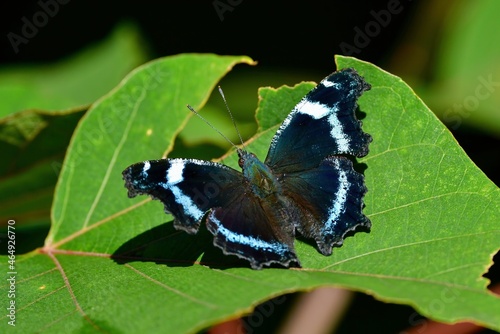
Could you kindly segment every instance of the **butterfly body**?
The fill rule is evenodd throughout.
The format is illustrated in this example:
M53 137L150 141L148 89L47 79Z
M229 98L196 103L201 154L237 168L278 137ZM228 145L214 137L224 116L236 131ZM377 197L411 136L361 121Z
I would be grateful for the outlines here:
M354 170L353 165L346 155L358 157L366 155L371 137L361 131L361 122L356 119L354 114L359 96L370 87L353 69L347 69L328 76L299 102L281 125L273 139L266 159L262 162L252 153L237 148L242 173L223 164L193 159L165 159L141 162L124 169L123 175L131 198L139 194L147 194L163 202L166 211L174 216L174 226L189 233L196 233L203 220L214 237L214 244L226 254L232 254L248 260L254 270L273 263L289 266L293 263L300 265L294 246L296 232L315 241L320 252L325 255L331 254L332 247L341 245L346 233L360 226L370 227L370 221L362 212L365 189L363 175Z
M251 189L251 193L261 199L264 199L270 196L278 194L281 190L280 184L270 168L262 162L253 154L242 150L238 150L239 160L239 164L242 169L243 173L248 185Z

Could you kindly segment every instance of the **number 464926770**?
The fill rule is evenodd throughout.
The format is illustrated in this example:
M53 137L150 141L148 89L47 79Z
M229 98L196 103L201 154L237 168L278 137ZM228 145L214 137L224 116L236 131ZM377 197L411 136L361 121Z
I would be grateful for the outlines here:
M15 261L15 221L13 220L9 220L8 222L7 229L7 233L8 243L7 250L9 261L8 261L10 266L9 269L12 270L14 269Z

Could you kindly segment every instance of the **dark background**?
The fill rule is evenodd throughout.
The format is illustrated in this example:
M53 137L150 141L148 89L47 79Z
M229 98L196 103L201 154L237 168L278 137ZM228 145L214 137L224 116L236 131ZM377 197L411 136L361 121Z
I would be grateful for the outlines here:
M342 54L339 45L343 42L352 43L354 38L353 27L363 27L371 19L370 10L379 10L387 8L388 1L358 1L349 3L340 1L276 1L270 2L242 0L220 1L215 4L227 4L225 8L218 5L219 11L215 10L214 1L178 1L174 2L136 1L104 2L76 0L64 0L67 4L59 4L57 12L26 45L21 45L16 55L6 37L2 39L2 62L52 61L78 51L85 45L103 38L121 21L129 19L139 24L146 42L153 57L189 52L210 52L222 54L246 54L259 61L261 66L272 66L292 69L301 68L331 72L334 54ZM389 25L355 56L377 64L384 60L397 42L414 12L416 5L414 1L401 0L402 13L392 16ZM4 2L0 11L3 36L8 32L20 33L23 24L22 17L26 17L31 21L34 14L42 9L38 1L28 1L16 2L10 1L8 9ZM41 0L55 3L56 0Z
M259 65L250 70L254 73L271 70L302 73L309 72L315 74L303 79L318 81L334 69L334 54L351 55L375 64L401 77L410 84L414 81L433 82L434 62L441 35L441 17L445 17L453 2L441 1L441 5L429 5L430 1L395 0L346 2L342 1L275 1L223 0L162 2L156 1L109 1L105 2L76 0L30 0L17 2L11 1L2 3L0 10L1 37L0 42L0 65L54 62L76 53L83 48L103 39L122 21L135 22L140 28L145 49L151 58L189 52L207 52L232 55L245 54L258 61ZM451 129L467 153L497 185L500 181L500 140L463 125L456 131ZM10 32L20 35L24 24L23 16L33 23L33 16L43 10L41 3L46 3L55 12L26 44L19 44L17 54L6 36ZM387 24L355 52L348 52L346 45L356 46L356 29L365 30L367 23L374 21L373 11L379 13L392 7L397 9L398 13L391 15ZM418 32L431 30L424 43Z
M66 1L44 0L54 13L26 44L20 44L17 54L7 38L9 32L20 33L24 23L23 16L32 21L35 14L42 10L41 1L2 1L0 12L1 35L0 40L0 66L57 62L106 37L122 21L132 21L140 28L144 46L151 58L189 52L205 52L233 55L248 55L259 62L258 66L250 69L256 73L260 71L311 72L314 76L304 80L318 80L334 70L334 55L346 53L375 64L407 80L433 81L433 61L440 36L439 28L432 35L422 53L407 51L414 42L412 33L429 24L431 15L424 10L430 6L428 1L399 0L400 12L391 16L389 23L352 54L346 48L347 44L355 46L356 28L364 29L367 23L375 19L370 11L386 10L392 1L256 1L245 0L203 1L100 1L72 0ZM338 332L373 332L373 327L385 332L396 332L410 326L418 319L410 307L385 304L364 295L359 295ZM500 140L465 125L453 131L460 144L479 167L498 185L500 181L498 170L500 166ZM266 325L270 331L286 312L285 306L268 320ZM437 9L446 12L446 5Z

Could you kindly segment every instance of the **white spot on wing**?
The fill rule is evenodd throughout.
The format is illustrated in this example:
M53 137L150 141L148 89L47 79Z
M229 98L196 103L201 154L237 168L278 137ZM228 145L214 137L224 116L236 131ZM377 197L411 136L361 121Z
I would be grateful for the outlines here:
M142 171L142 175L143 177L147 177L148 175L148 170L149 170L151 166L149 161L145 161L144 164Z
M185 195L182 190L176 185L184 180L183 175L183 171L186 163L182 160L172 159L170 168L167 170L167 174L166 176L167 182L160 185L163 187L170 190L173 193L176 203L180 204L184 210L186 214L197 220L201 219L204 213L204 212L200 210L189 196Z
M328 121L331 127L331 131L330 134L333 139L335 139L337 145L340 152L349 152L349 145L350 141L345 132L336 112L334 112L328 117Z
M337 89L341 88L339 83L332 81L326 80L326 79L321 82L321 84L322 84L327 88L333 87Z
M325 225L324 229L332 231L341 214L345 211L345 207L347 199L347 193L351 185L347 178L347 173L339 168L338 162L335 162L335 166L339 173L339 187L335 195L335 199L332 203L332 205L329 209L328 215L328 219Z
M184 162L181 160L171 160L171 165L167 172L167 183L170 185L174 185L182 181L183 181L183 176L182 176L184 168Z
M300 113L309 115L315 119L319 119L324 117L331 113L331 108L323 104L318 102L314 102L307 99L303 99L296 107L297 109Z

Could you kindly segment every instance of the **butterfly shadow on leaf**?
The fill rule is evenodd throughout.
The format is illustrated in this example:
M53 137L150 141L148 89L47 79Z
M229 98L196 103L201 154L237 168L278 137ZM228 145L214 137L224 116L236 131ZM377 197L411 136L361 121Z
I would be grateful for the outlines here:
M186 267L198 264L207 266L213 268L222 269L238 267L249 267L248 262L244 261L232 256L230 257L224 255L220 249L213 246L213 236L202 223L197 234L193 235L174 229L172 220L142 233L122 244L110 257L118 264L124 264L132 262L153 262L171 267Z

